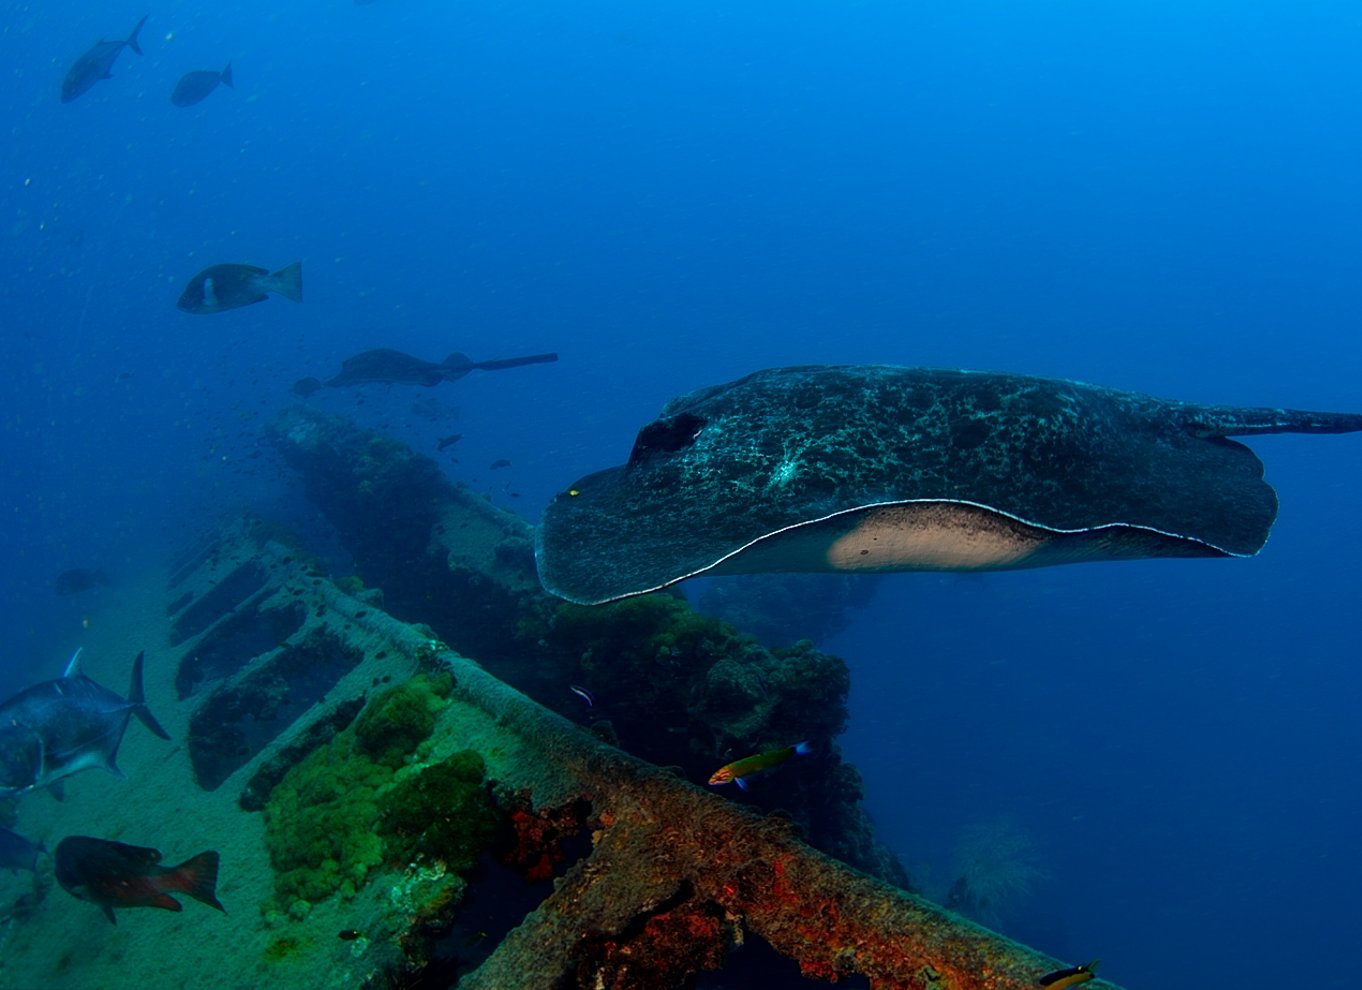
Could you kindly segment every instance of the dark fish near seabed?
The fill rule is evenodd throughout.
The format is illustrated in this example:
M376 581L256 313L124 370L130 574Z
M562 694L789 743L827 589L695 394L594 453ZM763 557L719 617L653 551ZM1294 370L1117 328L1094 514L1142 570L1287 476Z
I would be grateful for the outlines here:
M6 868L14 872L22 869L36 873L38 855L48 852L41 842L35 843L8 828L0 827L0 868Z
M1102 960L1096 959L1088 963L1066 968L1052 972L1040 978L1039 985L1050 990L1057 990L1078 985L1095 979L1095 969Z
M271 274L267 269L243 264L225 264L215 265L201 271L192 278L177 302L178 309L195 314L210 314L238 308L267 300L269 293L276 293L297 302L302 302L301 262L297 262Z
M107 575L102 568L73 568L61 572L58 576L55 583L55 593L60 596L66 596L109 583Z
M191 71L180 78L170 98L173 104L180 107L187 107L201 102L221 84L234 89L231 62L222 71L207 70Z
M134 662L128 696L126 700L79 672L79 649L61 678L31 686L0 704L0 796L48 787L60 798L61 779L89 767L101 767L119 777L125 777L115 759L130 718L134 715L163 740L170 738L146 706L143 685L143 653L139 653Z
M304 378L297 380L292 387L291 391L295 394L305 399L309 397L317 391L324 387L322 382L319 379L309 376Z
M54 854L56 879L63 889L80 899L100 905L111 923L116 923L113 908L156 907L177 912L182 911L182 905L169 894L182 893L224 912L215 892L219 866L219 854L215 851L205 851L174 867L160 867L161 853L155 849L86 836L69 836L59 843Z
M141 56L142 51L138 43L138 33L147 19L147 14L136 25L127 39L118 41L100 41L75 61L62 82L61 103L68 103L85 93L101 80L111 77L111 68L124 47L128 47Z

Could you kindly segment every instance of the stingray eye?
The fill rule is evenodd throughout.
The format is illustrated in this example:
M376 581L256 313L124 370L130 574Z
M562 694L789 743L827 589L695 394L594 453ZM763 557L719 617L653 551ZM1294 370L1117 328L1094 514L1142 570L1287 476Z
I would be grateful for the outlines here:
M699 417L686 412L673 417L654 421L640 430L628 461L629 465L635 465L653 454L663 452L675 452L691 446L703 431L707 421Z

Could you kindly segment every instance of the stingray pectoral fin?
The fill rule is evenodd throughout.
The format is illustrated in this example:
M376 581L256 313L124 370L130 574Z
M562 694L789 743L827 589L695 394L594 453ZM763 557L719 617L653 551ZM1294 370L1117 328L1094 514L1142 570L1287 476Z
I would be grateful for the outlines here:
M1020 569L1071 563L1170 557L1226 556L1225 552L1195 540L1133 526L1116 524L1075 531L1058 531L1031 524L984 506L966 502L927 501L869 506L784 529L761 538L705 570L711 574L838 571L963 571Z

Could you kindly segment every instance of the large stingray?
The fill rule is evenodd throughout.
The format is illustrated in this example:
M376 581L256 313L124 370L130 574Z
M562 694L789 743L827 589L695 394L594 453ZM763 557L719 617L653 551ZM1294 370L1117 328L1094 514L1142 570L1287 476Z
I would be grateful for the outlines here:
M626 465L589 475L551 501L539 529L536 549L541 581L550 592L578 603L595 604L653 591L695 575L787 571L847 571L1008 569L1097 560L1254 555L1264 545L1278 506L1256 454L1228 436L1289 432L1336 433L1362 430L1362 415L1182 403L1074 382L1008 374L877 366L811 366L767 370L675 399L639 433Z
M422 385L430 388L444 381L454 381L474 370L498 370L536 363L555 362L558 354L552 353L486 361L473 361L457 351L439 363L427 361L392 349L382 348L363 352L344 360L339 374L324 382L325 386L336 387L378 382Z

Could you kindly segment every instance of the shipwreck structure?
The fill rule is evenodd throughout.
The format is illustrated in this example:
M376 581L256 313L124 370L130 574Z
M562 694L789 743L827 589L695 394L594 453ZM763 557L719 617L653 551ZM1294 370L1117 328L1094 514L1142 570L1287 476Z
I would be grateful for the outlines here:
M256 519L236 519L211 528L168 565L166 592L111 633L105 670L114 671L131 645L148 650L148 701L180 745L130 733L123 761L131 781L84 774L64 805L24 803L19 824L50 837L88 830L95 813L108 836L190 854L205 844L222 852L220 895L230 914L187 910L155 927L81 917L91 936L63 952L73 912L87 910L45 881L16 899L4 926L0 983L79 987L166 983L166 939L203 939L228 946L186 986L454 987L470 990L662 990L693 985L745 955L764 959L752 987L844 981L881 990L1036 987L1042 975L1067 965L993 933L918 896L861 811L859 775L836 753L849 675L843 663L806 643L774 651L666 594L590 609L549 598L536 581L529 525L443 478L435 464L390 439L296 406L270 427L270 437L353 558L354 574L337 577L290 532ZM809 766L782 779L778 808L699 786L724 752L740 755L808 734L817 746Z

